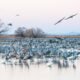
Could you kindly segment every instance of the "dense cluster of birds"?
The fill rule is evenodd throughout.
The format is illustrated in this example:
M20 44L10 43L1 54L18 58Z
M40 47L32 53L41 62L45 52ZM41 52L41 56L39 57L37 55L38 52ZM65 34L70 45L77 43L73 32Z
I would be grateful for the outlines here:
M14 65L21 65L21 66L25 65L29 68L31 64L45 64L49 67L51 68L53 65L54 64L58 65L59 68L68 68L69 66L70 61L73 64L70 64L74 67L72 68L76 68L75 61L79 58L80 54L80 50L78 49L80 46L80 41L79 41L80 39L67 39L59 38L56 38L52 39L40 39L42 40L38 39L40 40L36 39L29 39L29 40L27 39L23 40L25 39L18 41L20 40L10 40L10 41L6 39L7 40L2 40L2 42L0 44L1 45L0 48L3 46L3 50L1 51L1 48L0 50L1 52L0 53L3 53L1 54L0 55L2 55L1 60L2 58L2 62L0 62L4 64L7 65L5 64ZM11 46L9 45L11 42ZM12 50L9 49L11 48ZM77 46L74 46L75 45Z

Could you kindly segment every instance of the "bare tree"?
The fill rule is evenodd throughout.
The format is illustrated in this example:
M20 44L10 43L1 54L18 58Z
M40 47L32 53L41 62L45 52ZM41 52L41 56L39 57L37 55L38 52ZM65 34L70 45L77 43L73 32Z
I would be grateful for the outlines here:
M0 19L0 35L3 34L8 31L8 27L5 27L5 25Z
M27 29L24 34L26 36L24 37L36 38L41 38L46 37L46 34L39 28L34 29L36 28L30 28L32 29Z
M21 37L26 37L24 35L25 31L25 27L19 27L15 32L16 36Z
M41 29L37 28L38 29L32 28L28 29L21 27L20 27L15 31L16 35L16 36L20 37L24 37L35 38L41 38L46 37L46 35Z
M25 34L25 37L33 38L34 37L33 28L29 29L26 29L24 36Z
M46 37L46 35L44 31L43 31L39 28L33 30L34 32L34 38L41 38Z

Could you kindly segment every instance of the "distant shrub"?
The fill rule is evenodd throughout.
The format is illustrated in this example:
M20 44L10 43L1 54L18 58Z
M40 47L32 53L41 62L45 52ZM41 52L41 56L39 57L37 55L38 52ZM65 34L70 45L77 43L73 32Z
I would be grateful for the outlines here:
M15 32L15 35L18 37L22 37L35 38L42 38L46 37L46 33L45 35L44 31L42 31L42 30L38 28L34 29L35 28L27 29L23 27L19 27Z

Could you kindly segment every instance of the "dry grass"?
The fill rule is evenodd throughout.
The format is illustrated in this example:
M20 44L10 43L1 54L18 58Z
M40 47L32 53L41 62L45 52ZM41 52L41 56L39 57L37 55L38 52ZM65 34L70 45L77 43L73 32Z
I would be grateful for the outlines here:
M80 38L80 36L66 36L62 35L64 36L60 35L62 36L58 35L57 36L53 35L55 36L47 36L47 38ZM0 35L0 38L16 38L16 36L14 35Z

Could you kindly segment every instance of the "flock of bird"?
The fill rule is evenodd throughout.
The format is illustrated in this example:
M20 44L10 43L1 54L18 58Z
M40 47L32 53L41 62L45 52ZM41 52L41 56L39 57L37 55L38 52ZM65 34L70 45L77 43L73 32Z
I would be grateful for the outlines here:
M72 18L78 15L78 13L71 15L70 16L66 18L67 17L64 17L56 22L54 25L56 25L60 23L64 20L67 20ZM12 23L9 23L8 26L13 26ZM21 15L17 14L16 13L16 17Z
M74 14L66 18L64 17L56 22L54 25L56 25L60 23L64 20L67 20L72 18L78 15L78 13L77 13L75 14Z
M67 17L64 17L56 22L56 23L53 24L56 25L60 23L64 20L67 20L72 18L78 15L78 13L71 15L70 16L66 18ZM13 26L13 24L11 22L7 24L9 26ZM16 14L16 17L21 16L18 14Z
M4 26L4 24L5 23L1 22L1 18L0 20L1 24L0 22L0 26L1 28L3 24ZM12 26L14 25L10 22L6 25L11 26ZM16 17L21 16L18 14L16 14Z
M9 26L13 26L13 24L11 23L6 24ZM18 14L16 14L16 17L21 16Z

